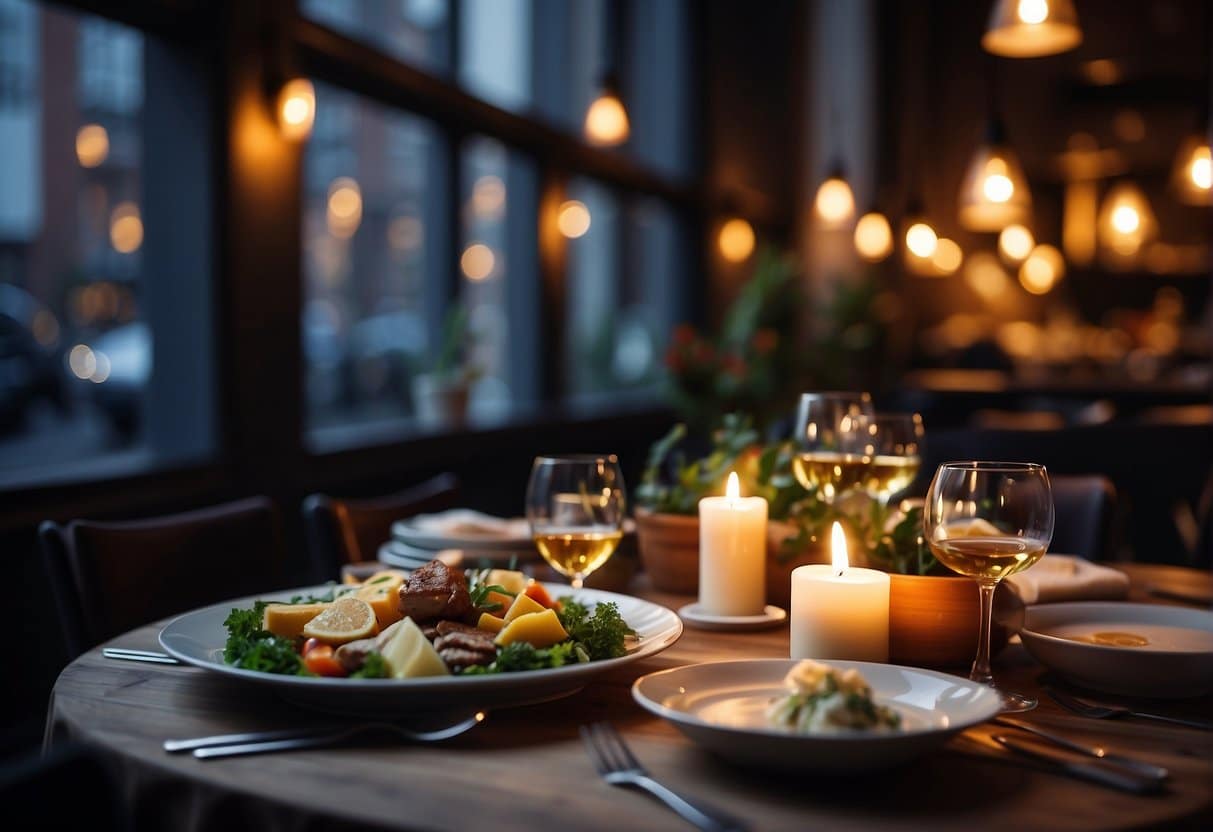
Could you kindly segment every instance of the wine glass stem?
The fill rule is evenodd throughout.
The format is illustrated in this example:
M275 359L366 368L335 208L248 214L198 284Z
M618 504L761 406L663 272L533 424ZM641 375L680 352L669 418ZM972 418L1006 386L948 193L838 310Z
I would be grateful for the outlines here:
M989 685L993 685L993 678L990 666L990 650L993 606L993 597L998 582L979 581L978 585L980 596L980 630L977 656L973 664L970 675L970 680Z
M578 572L573 575L570 580L570 584L573 589L579 589L583 588L584 578L583 574Z

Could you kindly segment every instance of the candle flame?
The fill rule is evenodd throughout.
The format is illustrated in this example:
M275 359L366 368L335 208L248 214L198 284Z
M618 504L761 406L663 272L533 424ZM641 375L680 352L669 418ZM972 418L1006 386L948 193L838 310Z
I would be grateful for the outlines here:
M736 471L730 473L727 481L726 490L726 495L729 500L737 500L740 496L740 490L739 481Z
M832 528L832 556L833 568L840 577L849 566L846 537L842 527L838 521L834 521Z

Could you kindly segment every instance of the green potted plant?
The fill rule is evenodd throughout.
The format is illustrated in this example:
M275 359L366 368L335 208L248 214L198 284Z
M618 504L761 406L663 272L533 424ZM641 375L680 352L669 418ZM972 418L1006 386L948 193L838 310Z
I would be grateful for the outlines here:
M456 303L450 307L444 319L438 350L433 354L425 370L414 375L411 384L415 414L421 423L428 426L462 426L466 421L471 387L481 374L481 369L470 360L474 345L473 334L468 323L468 314L462 304Z

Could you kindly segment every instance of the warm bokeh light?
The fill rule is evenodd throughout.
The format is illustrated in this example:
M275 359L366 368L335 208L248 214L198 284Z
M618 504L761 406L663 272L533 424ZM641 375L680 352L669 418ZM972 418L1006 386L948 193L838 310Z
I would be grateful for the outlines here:
M1060 251L1051 245L1037 245L1021 266L1019 272L1020 284L1030 293L1040 295L1048 293L1065 274L1065 263Z
M998 245L999 250L1003 257L1010 262L1018 263L1027 258L1035 245L1035 240L1030 230L1023 225L1013 224L1003 229L999 234Z
M285 83L279 92L277 100L277 111L280 130L284 138L292 141L306 139L310 134L314 123L316 108L315 90L311 81L303 78L294 78Z
M1072 0L996 0L982 42L982 47L993 54L1011 58L1026 58L1057 54L1077 47L1083 39Z
M81 379L89 379L97 369L96 356L91 348L83 344L78 344L70 351L68 359L69 368L75 376Z
M919 222L911 225L906 231L905 240L907 248L912 254L920 258L930 258L935 253L938 243L938 237L933 228L925 223Z
M1081 68L1085 77L1094 84L1104 86L1116 83L1121 77L1120 66L1112 59L1097 59L1085 62Z
M584 132L587 139L591 144L608 147L620 145L627 140L630 132L630 124L626 109L618 96L611 92L603 92L592 103L588 109L584 125Z
M461 269L468 279L474 281L483 281L493 273L495 266L495 256L493 250L488 246L482 243L474 243L465 249L460 259Z
M893 249L893 239L891 227L886 217L878 212L871 212L862 216L857 222L854 234L854 242L857 253L866 261L875 263L883 260L889 256Z
M499 176L488 174L478 178L473 185L472 198L472 205L474 213L479 217L495 219L502 215L506 201L506 186Z
M98 124L89 124L80 128L76 137L76 152L78 160L81 166L87 168L95 168L105 162L109 152L109 138L106 129Z
M331 182L328 191L326 221L329 232L336 237L345 239L353 236L361 223L363 207L361 191L358 182L350 177L338 177Z
M587 233L591 226L591 215L586 205L578 200L571 200L563 202L558 210L557 225L560 233L567 238L572 239L580 238Z
M745 261L753 252L755 245L755 234L750 223L743 218L733 218L723 223L718 234L718 247L722 256L726 261L737 263Z
M104 382L109 378L112 367L109 357L103 352L99 351L94 351L95 369L88 378L94 383L100 383Z
M984 300L993 303L1004 296L1010 283L1009 278L995 255L985 251L979 251L967 258L964 267L964 279L971 289Z
M948 238L938 238L934 251L931 257L932 264L938 272L944 275L954 274L960 267L963 261L963 252L956 242Z
M1017 158L1009 146L1003 143L985 143L978 147L971 160L960 189L959 202L959 219L966 228L977 231L996 232L1011 224L1027 222L1030 218L1031 198L1026 179ZM1001 127L991 126L991 130L1001 131Z
M110 238L113 248L120 253L128 254L137 251L140 247L143 240L144 231L138 206L133 202L126 201L116 205L111 213L110 224Z
M1145 244L1155 238L1156 224L1153 212L1144 192L1132 182L1122 182L1113 186L1106 195L1099 214L1098 227L1100 244L1113 259L1118 261L1117 265L1129 265Z
M1068 261L1080 267L1090 266L1095 257L1097 246L1098 186L1095 180L1071 181L1066 185L1064 196L1062 234L1063 250Z
M818 218L828 227L838 227L848 223L855 211L853 192L844 178L833 176L823 182L816 193L815 208Z
M1181 145L1176 155L1172 179L1172 187L1181 202L1196 205L1206 205L1213 204L1213 151L1207 138L1199 134L1188 137Z

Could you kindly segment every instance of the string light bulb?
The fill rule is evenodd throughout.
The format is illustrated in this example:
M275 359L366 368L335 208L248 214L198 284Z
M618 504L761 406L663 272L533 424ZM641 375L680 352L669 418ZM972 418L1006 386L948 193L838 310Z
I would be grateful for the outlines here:
M285 139L292 141L302 141L309 136L313 128L316 110L315 90L311 81L305 78L292 78L282 85L277 98L277 114L280 132Z
M1065 274L1065 261L1060 251L1053 246L1041 244L1035 247L1019 268L1019 280L1024 289L1033 294L1040 295L1048 293Z
M854 242L857 253L865 260L872 263L883 261L890 255L893 249L892 229L886 217L877 211L872 211L863 215L857 222L854 233Z
M724 222L721 226L717 238L717 242L721 255L726 261L734 263L741 263L749 258L755 247L755 233L750 223L741 217L734 217Z
M616 147L626 142L630 134L630 121L619 91L618 84L609 75L602 84L598 95L590 105L587 111L584 122L584 134L589 143L601 147Z
M1014 223L1023 223L1029 219L1031 208L1031 197L1026 178L1016 155L1007 142L1004 126L999 118L991 118L988 124L985 139L974 153L961 185L959 201L959 220L964 227L973 231L996 232Z
M1009 58L1029 58L1058 54L1075 48L1083 42L1083 35L1072 0L995 0L986 30L981 40L982 48L993 54Z
M591 226L591 215L586 205L578 200L569 200L562 203L558 211L557 220L558 229L563 236L569 239L580 238L588 232Z
M1019 264L1027 258L1035 246L1035 240L1030 230L1025 226L1018 224L1013 224L1003 228L999 235L998 244L999 252L1006 261L1011 264Z
M816 193L814 205L817 217L825 227L837 229L844 226L854 217L855 207L853 192L845 177L841 163L835 163L832 167L829 175L821 184Z

